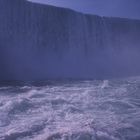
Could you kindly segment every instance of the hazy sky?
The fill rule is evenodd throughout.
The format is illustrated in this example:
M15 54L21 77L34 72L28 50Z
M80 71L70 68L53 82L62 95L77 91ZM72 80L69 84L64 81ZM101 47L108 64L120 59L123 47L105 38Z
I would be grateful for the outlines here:
M66 7L82 12L86 13L90 13L99 15L104 16L111 16L124 17L140 19L140 0L30 0L33 1L43 3L49 4L62 7Z

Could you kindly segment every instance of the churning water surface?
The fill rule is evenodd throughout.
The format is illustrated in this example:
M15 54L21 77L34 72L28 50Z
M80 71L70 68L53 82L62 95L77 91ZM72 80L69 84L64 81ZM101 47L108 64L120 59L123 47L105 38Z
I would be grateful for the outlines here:
M0 86L0 140L140 140L140 77L136 77L133 78L113 80L95 81L49 81L42 83L37 84L19 85Z

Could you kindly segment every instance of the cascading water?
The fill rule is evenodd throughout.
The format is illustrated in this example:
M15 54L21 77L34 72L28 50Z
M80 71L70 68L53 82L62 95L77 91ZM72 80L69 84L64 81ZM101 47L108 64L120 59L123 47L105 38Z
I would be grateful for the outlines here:
M91 15L82 14L71 10L33 3L23 0L0 0L0 64L1 68L0 75L0 80L20 80L24 81L31 80L58 79L72 78L73 79L100 79L125 76L133 76L139 74L140 68L137 64L140 58L139 54L140 50L139 44L140 44L140 20L133 20L117 18L102 17Z
M101 17L93 15L88 15L76 12L71 10L45 5L33 3L25 0L0 0L0 140L140 140L140 134L140 77L123 78L127 76L134 76L140 74L140 66L138 63L140 59L140 20L135 20L123 19L119 18ZM112 78L119 78L113 80Z

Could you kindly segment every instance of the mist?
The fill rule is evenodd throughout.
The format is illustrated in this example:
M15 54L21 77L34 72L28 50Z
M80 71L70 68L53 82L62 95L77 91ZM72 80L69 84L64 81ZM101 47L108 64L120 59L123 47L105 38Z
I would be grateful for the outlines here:
M61 8L24 1L15 0L14 3L9 0L5 0L1 2L0 14L2 13L0 17L1 22L0 27L1 34L0 39L0 64L2 67L0 73L0 80L17 80L30 81L35 80L58 79L104 79L122 77L140 75L140 66L137 64L140 59L139 54L140 50L139 46L140 42L140 20L134 20L118 18L102 17L94 15L87 15L67 9Z

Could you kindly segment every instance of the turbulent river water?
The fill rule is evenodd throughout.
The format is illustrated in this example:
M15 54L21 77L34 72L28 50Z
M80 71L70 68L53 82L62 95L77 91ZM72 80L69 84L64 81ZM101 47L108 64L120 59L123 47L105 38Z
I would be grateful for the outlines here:
M68 81L50 81L35 83L21 84L17 83L10 85L5 86L5 84L0 86L0 140L140 140L140 77L134 77L136 78L131 78L111 80L102 80L80 81L66 80Z

